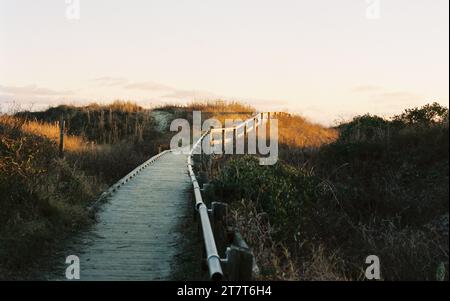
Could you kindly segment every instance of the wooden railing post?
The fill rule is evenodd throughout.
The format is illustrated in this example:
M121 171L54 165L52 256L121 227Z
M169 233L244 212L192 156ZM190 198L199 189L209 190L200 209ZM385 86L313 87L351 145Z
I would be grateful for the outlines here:
M59 157L62 158L64 157L64 137L65 123L64 119L63 114L61 114L59 122L60 135L59 136Z
M243 125L244 135L244 153L247 152L248 154L248 133L247 128L248 130L248 125L246 122L244 126Z
M225 149L226 132L224 128L222 130L222 145L221 147L222 151L222 155L224 155L226 150Z
M214 144L214 140L213 131L211 130L209 134L210 140L210 146L213 146Z
M237 133L236 125L235 127L234 125L233 130L232 142L233 144L233 155L236 152L238 140Z
M206 206L202 193L208 195L208 184L204 184L202 189L199 185L193 169L193 152L196 147L203 139L209 135L211 145L214 145L214 136L212 130L203 135L194 145L188 157L188 168L192 183L194 187L194 194L195 208L199 215L199 222L200 230L203 234L204 246L204 256L207 261L202 261L205 268L208 267L209 273L212 280L218 280L222 278L223 274L222 265L226 265L228 280L251 280L253 276L253 272L258 270L252 253L248 246L237 231L229 231L227 224L227 205L222 203L216 202L211 202L211 210ZM248 123L254 122L253 126L257 134L257 123L258 115L250 118L242 125L244 130L244 139L248 141ZM208 156L209 174L212 175L212 156ZM233 136L237 140L237 129L235 125L234 127L227 130L233 130ZM222 145L225 146L225 129L222 129ZM226 249L225 253L221 252L231 241L231 246Z
M231 245L226 251L227 259L226 271L227 279L231 281L248 281L252 280L253 268L253 256L249 249L243 248L235 245Z
M215 237L218 250L220 256L223 257L225 256L225 252L228 241L227 240L227 223L228 205L224 203L220 202L211 202L211 209L212 225L214 236Z

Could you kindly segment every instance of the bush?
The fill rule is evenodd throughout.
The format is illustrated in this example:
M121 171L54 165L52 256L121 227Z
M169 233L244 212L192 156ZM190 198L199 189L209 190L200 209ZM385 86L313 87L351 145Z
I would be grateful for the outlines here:
M400 115L394 117L395 121L408 125L417 125L415 124L423 125L427 125L447 123L448 125L449 112L448 108L446 108L435 102L436 103L428 104L420 108L407 109Z
M27 279L41 257L48 258L58 245L68 234L83 228L92 222L91 215L87 209L87 205L96 199L102 191L157 152L158 148L158 141L165 141L163 137L142 141L135 136L109 144L100 145L88 140L85 136L65 135L65 157L60 160L58 152L59 129L57 125L40 120L32 120L23 118L0 115L0 278L11 279ZM69 131L81 133L83 129L70 127ZM74 117L71 121L73 126L80 117ZM44 116L51 117L50 110ZM148 128L148 133L153 133L152 128ZM78 116L75 111L72 116Z
M224 169L222 169L215 183L216 193L225 201L230 202L241 199L250 200L255 203L258 208L267 213L274 226L284 230L278 234L280 239L288 241L292 238L292 234L297 233L299 229L298 218L312 206L317 196L318 191L316 189L320 182L319 179L309 175L305 172L280 163L273 166L260 166L257 159L250 157L242 157L230 161Z
M64 235L91 222L85 205L100 191L97 183L80 171L72 168L67 161L58 159L58 150L55 143L45 138L22 132L20 124L16 120L5 117L0 117L0 246L0 276L9 279L16 277L27 277L31 263L35 261L37 256L47 250L48 246Z
M265 248L275 249L276 258L271 261L257 254L267 264L273 268L273 277L284 279L290 273L289 279L364 279L365 257L371 254L379 255L382 265L382 277L386 280L435 280L437 268L444 266L444 278L448 280L448 230L449 194L448 177L449 155L448 110L435 104L421 108L408 110L401 116L388 120L376 116L366 115L357 117L350 122L339 126L340 136L336 141L323 145L310 156L308 164L298 164L294 167L282 162L272 166L259 166L255 159L248 157L229 160L222 168L215 182L216 192L222 199L230 203L243 218L234 217L245 235L256 245L255 249L262 254L266 254ZM267 215L268 222L274 229L264 232L272 238L263 238L260 243L252 237L257 230L253 224L241 221L259 214ZM296 266L292 269L286 269L272 262L283 257ZM251 215L242 211L249 207L248 203L254 205L258 213ZM290 156L289 148L285 156Z

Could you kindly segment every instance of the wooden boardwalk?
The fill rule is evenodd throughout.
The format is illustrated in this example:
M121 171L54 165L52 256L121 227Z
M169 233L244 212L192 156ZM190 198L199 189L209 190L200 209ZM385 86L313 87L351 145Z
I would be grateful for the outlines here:
M67 255L77 255L80 259L81 280L170 280L175 256L184 251L180 248L180 235L177 230L182 217L186 215L191 206L189 199L191 183L187 173L185 155L176 155L171 152L167 152L116 191L100 208L98 214L98 223L93 226L92 230L82 234L65 251ZM65 271L59 271L58 274L61 280L65 280Z

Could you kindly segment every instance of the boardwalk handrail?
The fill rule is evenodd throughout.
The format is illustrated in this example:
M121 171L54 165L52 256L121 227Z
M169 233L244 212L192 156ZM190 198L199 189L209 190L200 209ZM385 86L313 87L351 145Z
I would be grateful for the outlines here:
M191 179L193 185L195 201L195 207L199 213L201 222L204 241L207 259L207 263L211 279L215 280L219 280L223 278L223 273L220 262L220 257L218 253L215 241L210 222L208 214L208 209L204 203L202 197L199 185L193 170L193 162L192 158L194 150L196 149L203 139L209 132L208 131L195 143L188 157L188 167L189 175Z
M193 161L193 156L195 151L202 142L205 137L215 131L219 131L236 130L252 122L257 121L254 126L259 126L259 124L263 118L263 113L257 113L257 114L237 126L229 128L212 129L205 132L193 146L188 156L187 162L189 175L193 186L195 201L195 209L199 212L202 231L203 235L206 254L206 259L209 271L210 278L213 280L220 280L223 276L220 257L218 253L208 213L208 209L203 200L198 182L193 169L194 162Z

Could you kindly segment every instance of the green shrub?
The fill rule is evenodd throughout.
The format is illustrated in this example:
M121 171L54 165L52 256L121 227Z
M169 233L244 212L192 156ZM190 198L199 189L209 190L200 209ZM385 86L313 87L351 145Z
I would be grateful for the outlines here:
M440 278L448 279L448 266L449 154L448 109L434 104L409 110L400 116L389 120L369 115L360 116L339 127L340 137L334 142L322 146L309 157L309 162L292 167L280 161L275 166L259 166L255 158L245 157L230 160L222 168L215 182L218 196L240 209L240 200L254 204L260 213L265 213L276 230L271 234L274 242L287 247L301 275L294 275L300 280L305 275L323 275L324 279L364 279L363 269L366 255L377 254L382 262L382 278L388 280L436 280L436 271L440 266ZM439 224L442 229L442 220L448 222L446 231L430 230L430 225ZM321 264L322 272L312 267L318 260ZM322 251L320 259L315 253L318 249ZM254 233L253 229L246 229L244 233ZM278 247L278 252L283 253L282 247Z
M217 196L218 194L223 201L230 202L243 199L250 200L255 203L258 208L267 213L274 226L283 230L278 233L280 239L288 241L294 237L292 236L300 230L299 218L309 212L314 207L314 203L322 192L318 188L320 185L320 180L303 170L297 169L281 163L278 163L273 166L260 166L257 159L250 157L242 157L229 161L225 168L222 169L218 177L214 182Z

